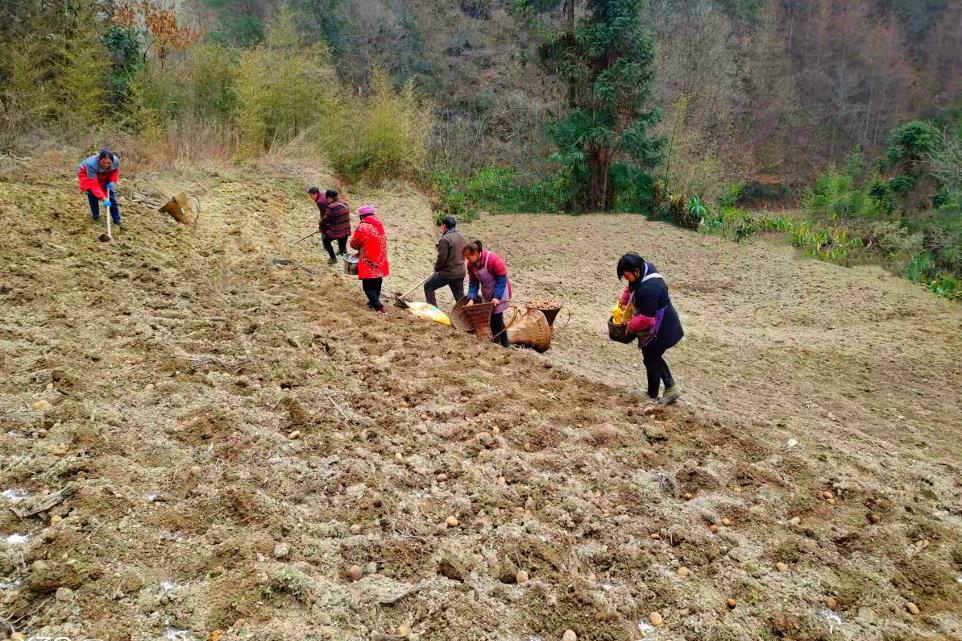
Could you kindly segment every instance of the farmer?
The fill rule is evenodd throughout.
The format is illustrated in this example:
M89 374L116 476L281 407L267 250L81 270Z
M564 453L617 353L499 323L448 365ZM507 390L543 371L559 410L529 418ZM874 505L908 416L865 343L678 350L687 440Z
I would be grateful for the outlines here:
M463 249L466 243L466 239L457 229L457 220L452 216L448 215L441 219L439 226L441 236L437 244L437 256L434 268L435 272L426 282L424 286L425 301L436 307L437 303L435 291L446 286L450 287L455 303L464 297L464 280L466 273Z
M628 283L621 297L622 308L633 307L634 314L627 326L628 333L637 335L647 374L648 397L663 405L670 405L677 401L681 394L681 390L673 378L664 356L665 352L679 342L684 334L679 317L671 302L666 281L653 265L636 253L627 253L618 261L617 274L620 281L623 277ZM659 388L662 382L665 387L664 394L658 399Z
M469 278L468 305L474 304L480 292L480 301L493 303L494 307L490 322L491 330L495 340L505 347L509 347L508 337L505 328L503 314L507 309L512 296L512 288L505 263L502 258L489 250L484 250L480 240L474 240L464 246L463 255L467 263L467 273Z
M119 177L119 158L108 149L101 149L99 153L89 157L80 163L78 170L78 177L81 191L87 195L92 219L95 223L99 220L101 203L109 212L113 223L119 226L121 222L121 216L119 206L116 201L115 187Z
M380 296L383 279L389 275L386 232L382 223L375 214L375 208L370 205L362 205L359 209L360 223L356 229L350 241L351 248L357 250L359 258L358 269L358 276L362 283L363 290L368 298L368 305L381 315L386 315L387 311L380 300Z
M329 264L333 265L337 263L333 245L336 240L338 244L338 255L344 256L346 252L347 241L351 234L350 211L348 205L340 199L337 191L330 189L322 196L316 187L312 187L315 191L315 200L320 210L319 229L323 235L323 245L329 255Z

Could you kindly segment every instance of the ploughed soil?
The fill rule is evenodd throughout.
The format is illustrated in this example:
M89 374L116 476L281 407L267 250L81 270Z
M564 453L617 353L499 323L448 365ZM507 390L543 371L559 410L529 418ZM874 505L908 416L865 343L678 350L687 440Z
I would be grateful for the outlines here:
M489 216L467 228L507 258L519 300L550 296L562 299L572 314L548 354L504 350L393 308L385 320L366 310L358 282L329 267L312 240L288 245L314 228L316 211L303 193L307 183L331 183L324 170L279 158L239 167L186 167L155 171L129 163L120 183L126 224L111 243L100 243L75 184L73 155L52 154L22 167L7 161L0 179L0 538L0 635L10 631L75 640L328 640L409 639L557 641L570 628L583 640L962 640L962 309L872 268L846 269L801 258L773 239L740 246L632 216ZM619 290L613 262L626 250L637 248L664 270L688 335L668 357L687 394L677 407L648 409L630 393L644 375L637 350L605 341L604 321ZM376 202L391 233L393 268L385 291L408 289L430 272L434 235L427 199L405 187L349 195L351 203ZM153 206L182 189L201 198L198 227L180 227ZM41 504L46 495L65 489L65 500Z

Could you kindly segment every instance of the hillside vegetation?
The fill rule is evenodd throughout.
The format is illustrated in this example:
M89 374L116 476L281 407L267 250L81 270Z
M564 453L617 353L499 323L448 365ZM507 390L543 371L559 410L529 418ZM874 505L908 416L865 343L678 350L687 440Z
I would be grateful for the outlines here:
M0 640L139 641L771 641L945 641L962 639L962 84L962 3L955 0L458 0L68 0L6 0L0 11L0 509ZM464 231L505 257L518 304L550 296L565 306L546 354L498 347L392 307L384 318L365 309L359 284L303 238L319 224L307 186L336 187L353 208L371 202L386 225L392 274L385 291L414 289L434 265L439 215L456 214ZM644 406L631 390L645 376L638 350L609 341L604 324L622 288L613 265L626 251L639 251L663 271L687 334L669 357L684 394L677 406ZM107 146L122 159L117 195L125 222L101 243L76 180L77 162ZM200 205L197 225L179 225L156 208L180 191Z

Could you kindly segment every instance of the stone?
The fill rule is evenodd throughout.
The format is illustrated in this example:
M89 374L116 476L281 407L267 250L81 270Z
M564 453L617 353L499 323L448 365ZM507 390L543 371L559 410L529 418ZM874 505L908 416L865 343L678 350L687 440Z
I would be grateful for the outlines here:
M32 403L31 408L35 411L40 412L44 412L48 411L52 409L52 405L46 400L41 399Z
M562 637L562 641L577 641L578 637L576 633L573 630L569 629L564 632Z
M73 590L65 587L59 587L55 593L55 597L57 601L64 602L68 601L72 598L73 594Z
M39 560L31 564L31 572L26 582L26 586L31 592L41 595L47 595L55 592L62 587L74 590L82 586L83 578L74 567L67 563L55 563Z
M288 558L291 554L291 549L290 545L284 542L276 544L273 551L273 556L278 559L284 559Z
M463 582L469 573L469 569L466 564L456 557L451 555L446 555L438 562L438 573L447 578L457 581Z
M667 440L667 437L662 428L655 425L646 425L643 429L644 434L648 440L654 442Z
M516 580L517 584L522 585L528 582L529 578L528 572L522 569L517 572L516 576Z

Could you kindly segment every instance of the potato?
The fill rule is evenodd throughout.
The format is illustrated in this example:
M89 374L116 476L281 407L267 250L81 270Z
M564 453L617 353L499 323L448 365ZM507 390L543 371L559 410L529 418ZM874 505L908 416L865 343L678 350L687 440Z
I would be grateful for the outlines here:
M914 616L920 614L920 609L916 604L912 602L908 602L905 606L908 612Z
M347 571L348 578L352 581L356 581L362 577L363 572L360 566L356 565L352 565Z
M577 641L578 637L576 633L573 630L569 629L564 632L562 637L562 641Z
M734 609L736 607L737 603L736 599L732 598L729 598L726 603L728 608L730 609Z
M682 566L677 569L676 574L680 577L687 577L690 573L690 569L684 566Z
M664 620L661 614L658 611L650 613L649 620L652 626L656 627L660 627L664 624Z
M446 520L446 525L451 528L458 527L460 523L458 518L454 515L450 515Z
M783 562L778 562L775 564L775 568L779 573L787 572L789 568L788 565Z

